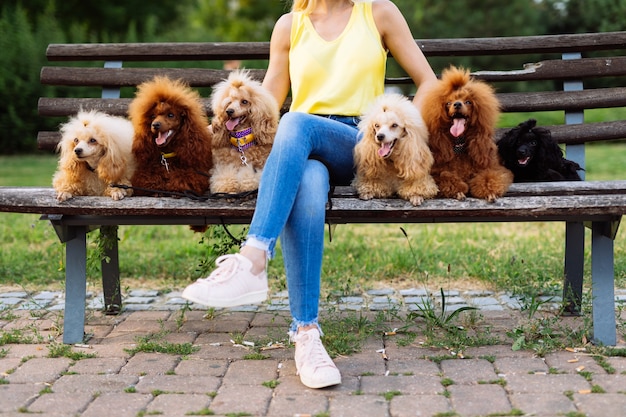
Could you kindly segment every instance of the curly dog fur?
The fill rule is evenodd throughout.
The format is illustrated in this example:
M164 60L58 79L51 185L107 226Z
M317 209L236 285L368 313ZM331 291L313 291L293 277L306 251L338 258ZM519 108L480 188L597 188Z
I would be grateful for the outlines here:
M212 121L213 139L212 143L213 169L211 174L210 189L212 193L227 193L234 194L258 189L262 171L272 146L279 119L279 110L275 99L259 82L251 78L247 70L237 70L230 73L228 78L215 85L211 98L213 117Z
M513 174L501 164L495 140L495 126L500 115L499 103L491 86L484 82L471 78L469 71L452 66L443 71L441 79L436 86L426 92L422 106L422 115L428 127L430 138L429 144L435 160L431 173L439 188L439 196L464 200L468 195L492 202L505 193L513 180Z
M354 156L356 168L356 176L353 183L361 199L386 198L396 194L416 206L421 204L425 199L436 196L438 189L429 172L433 163L433 157L428 146L428 131L417 108L405 96L398 94L384 94L378 98L362 117L358 127L363 136L354 149Z
M564 181L577 181L581 180L577 171L583 169L575 162L564 158L563 152L551 135L548 129L536 127L536 120L529 119L506 132L497 143L499 153L505 166L514 173L514 182Z
M135 167L135 163L132 152L133 128L131 122L124 118L112 116L98 111L80 111L60 127L61 140L57 146L57 150L60 154L57 170L53 177L53 185L59 201L65 201L75 196L108 196L115 200L120 200L132 194L132 190L128 190L111 186L112 184L131 185L131 180Z
M198 93L181 80L171 80L166 77L156 77L139 85L136 94L129 107L129 115L134 127L135 132L132 149L137 161L137 167L132 182L137 195L160 195L169 192L178 192L191 191L197 194L204 194L209 188L209 172L212 166L211 149L211 137L207 115Z

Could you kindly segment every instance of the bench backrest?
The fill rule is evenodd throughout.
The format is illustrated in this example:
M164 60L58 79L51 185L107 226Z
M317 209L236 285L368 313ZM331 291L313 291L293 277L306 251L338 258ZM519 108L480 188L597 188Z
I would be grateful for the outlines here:
M470 68L474 76L494 84L504 112L529 112L562 111L564 115L562 124L548 126L557 142L567 144L567 156L584 165L584 147L578 146L588 142L626 138L626 120L611 120L585 124L583 110L626 106L626 61L626 31L601 33L511 37L415 40L428 58L442 67L451 64L462 66L464 57L510 56L510 67L496 69ZM131 98L123 98L120 92L125 88L132 88L158 74L185 79L193 88L210 87L228 76L229 71L223 68L223 61L242 60L244 67L248 64L263 68L269 55L269 42L233 42L229 43L139 43L117 44L50 44L47 50L47 60L64 63L60 65L42 67L41 82L46 85L77 87L98 87L102 97L41 97L38 104L39 115L47 117L67 117L82 109L98 109L115 115L125 115ZM39 132L38 148L53 150L59 139L58 132ZM385 83L389 86L406 87L412 83L409 77L388 77ZM530 90L524 92L506 91L511 84L522 83ZM252 75L261 81L265 73L264 69L252 69ZM529 56L536 58L535 62L523 65L519 60ZM205 97L205 105L210 116L209 97ZM146 68L146 62L156 67ZM607 80L598 84L598 79ZM525 120L523 115L517 122Z

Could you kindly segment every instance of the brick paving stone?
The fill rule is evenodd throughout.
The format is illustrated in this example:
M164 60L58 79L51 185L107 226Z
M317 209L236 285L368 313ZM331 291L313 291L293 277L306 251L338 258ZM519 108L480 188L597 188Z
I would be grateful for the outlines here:
M608 358L607 359L608 363L614 368L617 374L626 374L626 357L610 357Z
M129 359L125 366L121 367L120 374L125 375L138 375L136 376L146 375L165 374L173 371L176 367L180 360L179 356L160 353L155 353L139 352Z
M172 394L164 393L157 396L149 403L146 409L146 415L161 415L169 417L180 417L192 415L203 415L203 411L209 409L211 398L204 394Z
M514 407L528 415L538 416L549 415L564 415L577 411L575 405L568 397L563 394L553 393L545 394L529 393L527 394L514 394L510 395L511 402Z
M21 359L17 358L0 358L0 378L4 377L4 376L18 367L21 363Z
M609 393L615 393L626 394L626 378L622 375L595 375L595 373L592 377L592 384L600 386L604 390Z
M436 376L441 372L437 364L429 360L416 359L412 360L398 359L400 360L389 360L387 363L387 368L390 374L400 374L405 375L409 374L419 376Z
M127 388L134 386L139 380L138 376L112 374L108 375L79 375L73 374L71 375L63 375L52 385L52 390L59 393L66 392L87 392L95 394L109 392L123 392Z
M41 395L33 403L28 406L28 411L31 413L42 413L46 415L55 414L76 415L82 412L94 398L93 394L85 392L73 392L53 393L55 392Z
M260 385L264 382L274 380L278 378L278 362L273 360L239 360L231 363L229 366L223 379L223 384L242 385Z
M396 396L391 400L389 413L391 417L429 417L437 415L443 415L452 411L452 407L449 400L442 395L403 395Z
M79 374L94 374L98 375L103 374L115 374L119 373L121 368L126 364L126 359L122 358L100 358L98 357L94 358L90 358L82 359L74 363L67 371Z
M343 376L381 375L384 375L386 371L385 364L380 355L371 349L370 351L358 353L347 357L336 358L335 363L340 370Z
M574 401L579 411L584 413L585 417L591 417L626 416L626 395L620 394L590 394L586 395L574 394Z
M6 378L11 384L16 383L39 382L52 382L58 379L69 367L71 360L67 358L33 358L28 360L16 369L13 373L9 374Z
M577 373L579 368L583 367L585 372L591 372L594 374L606 374L605 370L600 366L597 363L592 357L585 353L581 354L564 351L557 352L551 353L545 355L546 364L551 368L553 368L560 372L573 373Z
M429 394L438 394L443 393L444 388L441 382L441 377L429 376L366 376L361 378L361 391L365 394L380 394L390 392L398 391L406 395Z
M122 394L116 393L104 393L98 396L94 400L81 415L81 417L99 417L113 415L116 417L137 417L147 406L152 400L152 395L141 394L137 393L126 393Z
M445 377L451 379L456 384L471 384L481 382L489 382L498 379L498 376L495 372L493 365L485 359L453 359L451 360L445 360L441 362L441 368Z
M2 346L2 349L7 352L5 358L28 358L43 357L47 355L49 351L48 348L49 345L40 343L35 343L33 344L9 344Z
M523 375L533 373L546 373L550 370L542 358L534 357L510 357L508 358L495 358L494 365L496 372L500 375Z
M453 408L460 416L464 417L485 416L499 413L505 415L510 412L512 408L505 391L503 387L494 384L472 385L457 385L456 384L448 387Z
M549 374L545 375L539 374L530 374L528 375L508 375L505 377L507 390L514 393L553 393L578 392L582 390L587 390L591 389L591 385L580 375L557 374L555 375Z
M358 396L339 396L331 398L329 402L329 414L333 417L352 417L375 416L384 416L388 414L389 404L382 396L376 395L360 395Z
M315 416L327 412L329 401L327 397L318 395L308 395L275 396L272 400L269 406L267 415L274 417L292 417L296 415L307 416Z
M16 411L22 407L24 407L34 399L38 397L40 391L44 388L43 384L27 383L29 384L0 384L0 412L4 413L5 412Z
M245 390L239 385L224 385L219 388L217 395L211 403L210 408L215 414L246 413L255 416L265 415L266 412L273 395L273 390L263 386L245 386ZM245 400L242 396L245 391Z
M186 375L209 376L219 377L224 375L228 366L228 360L210 360L186 357L178 363L174 371L175 375Z
M208 394L216 391L221 383L219 377L205 376L171 375L147 375L149 376L140 377L138 382L135 386L137 392L144 393L160 392L194 394Z

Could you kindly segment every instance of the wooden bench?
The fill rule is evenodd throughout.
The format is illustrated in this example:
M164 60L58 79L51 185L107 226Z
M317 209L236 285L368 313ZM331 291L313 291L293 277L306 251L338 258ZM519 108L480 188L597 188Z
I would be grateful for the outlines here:
M584 123L583 110L626 106L626 88L622 87L626 73L626 32L590 34L521 37L417 40L430 62L442 62L436 71L449 64L462 65L464 56L509 56L510 68L489 71L476 67L472 68L474 76L495 84L504 112L530 112L563 111L565 123L548 127L558 142L566 145L567 157L584 166L585 143L626 138L626 120ZM613 242L622 216L626 211L626 181L615 181L514 184L506 196L492 204L472 198L466 200L432 199L417 208L400 199L359 200L351 187L340 187L335 190L327 216L328 223L548 222L566 222L564 274L564 297L571 312L577 312L582 304L585 226L591 227L593 318L594 341L608 346L616 343ZM56 202L52 188L2 187L0 191L0 211L40 214L53 225L61 241L66 243L66 295L63 339L65 343L80 343L84 338L86 279L86 234L97 227L112 244L106 254L111 261L101 264L106 311L117 312L121 305L117 235L118 225L166 225L247 224L251 218L256 201L230 202L217 199L198 201L187 199L135 197L117 201L102 197L78 197L63 203ZM132 96L126 90L158 74L185 79L195 88L210 87L228 75L222 66L224 60L244 60L244 66L265 66L270 43L155 43L151 44L50 44L47 51L48 61L72 62L71 66L45 66L41 72L41 83L48 85L75 87L97 87L102 97L41 97L38 104L39 114L44 117L68 117L80 108L101 110L124 116ZM38 143L41 150L53 150L59 139L58 132L39 132ZM507 87L518 83L535 86L532 92L506 92ZM411 82L402 76L387 79L387 84L401 87ZM263 79L264 69L253 71L255 77ZM535 60L533 64L523 64L528 54ZM155 63L160 68L145 68L145 62ZM527 118L521 115L515 124Z

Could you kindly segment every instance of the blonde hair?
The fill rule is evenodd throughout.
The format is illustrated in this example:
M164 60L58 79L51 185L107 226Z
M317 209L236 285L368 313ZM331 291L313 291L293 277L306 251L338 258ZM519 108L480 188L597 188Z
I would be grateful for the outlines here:
M291 11L294 12L303 12L306 14L310 14L314 10L317 5L317 0L293 0ZM357 2L357 0L352 0L353 4Z

